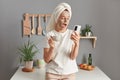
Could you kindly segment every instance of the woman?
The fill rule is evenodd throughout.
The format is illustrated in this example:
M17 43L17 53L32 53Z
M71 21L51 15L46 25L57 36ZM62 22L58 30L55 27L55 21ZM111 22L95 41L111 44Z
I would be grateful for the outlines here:
M76 62L76 58L78 54L79 46L80 35L77 33L69 29L67 29L68 27L69 22L71 18L71 14L72 14L70 5L66 3L62 3L58 5L53 12L53 13L51 17L48 25L47 28L48 34L47 32L46 39L46 45L44 49L44 59L47 64L46 67L46 80L75 80L75 74L78 70Z

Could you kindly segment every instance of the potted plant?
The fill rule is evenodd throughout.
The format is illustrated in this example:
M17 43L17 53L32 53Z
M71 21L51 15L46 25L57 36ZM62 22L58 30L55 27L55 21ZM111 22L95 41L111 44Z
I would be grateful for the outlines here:
M85 27L86 28L82 30L82 35L86 36L90 36L94 34L93 33L91 29L92 26L88 24L86 24Z
M25 62L25 67L23 68L30 70L34 69L33 68L33 59L35 55L38 51L38 50L34 43L32 42L30 42L30 39L27 43L23 43L25 44L20 48L18 49L20 52L19 51L20 55L20 62Z

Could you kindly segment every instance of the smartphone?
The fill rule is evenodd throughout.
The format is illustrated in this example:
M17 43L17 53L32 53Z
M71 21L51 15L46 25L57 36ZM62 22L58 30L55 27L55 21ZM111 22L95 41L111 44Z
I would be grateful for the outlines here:
M74 27L74 31L76 31L79 35L81 31L81 25L75 25Z

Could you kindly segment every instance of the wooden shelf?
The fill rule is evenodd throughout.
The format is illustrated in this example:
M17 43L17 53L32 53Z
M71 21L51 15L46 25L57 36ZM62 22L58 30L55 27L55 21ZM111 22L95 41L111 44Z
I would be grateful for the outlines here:
M81 36L81 39L91 39L92 40L92 44L93 48L95 48L97 37L93 36L88 37L86 36Z

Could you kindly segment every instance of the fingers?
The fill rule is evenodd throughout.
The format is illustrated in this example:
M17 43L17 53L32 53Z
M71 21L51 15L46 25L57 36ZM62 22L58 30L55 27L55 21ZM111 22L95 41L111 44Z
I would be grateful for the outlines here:
M48 40L49 43L53 43L53 40L52 35Z
M54 47L54 41L52 35L48 40L49 45L52 47Z
M48 41L53 41L53 37L51 35L48 39Z
M54 40L53 36L50 36L51 39Z
M75 30L74 33L75 35L79 35L78 34Z
M77 37L79 40L80 36L77 32L73 32L71 36Z
M78 41L79 40L78 37L74 36L72 36L72 40L74 41Z
M77 32L73 32L71 35L71 38L74 42L79 41L80 37L80 36Z
M80 36L80 34L75 31L74 33L76 36Z

